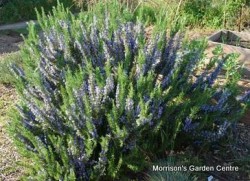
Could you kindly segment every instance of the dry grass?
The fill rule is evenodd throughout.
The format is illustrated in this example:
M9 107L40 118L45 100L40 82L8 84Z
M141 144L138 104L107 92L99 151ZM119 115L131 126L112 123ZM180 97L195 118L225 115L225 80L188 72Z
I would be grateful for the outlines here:
M13 87L7 84L1 84L4 83L9 83L5 81L11 77L10 73L7 69L7 63L9 63L17 60L19 56L19 52L15 52L19 49L18 45L21 41L20 36L2 32L1 32L0 41L0 72L1 72L0 77L0 181L12 181L19 180L19 178L22 174L22 168L17 164L21 159L16 150L13 143L9 137L6 130L6 125L8 121L8 111L13 107L17 100L17 96L15 91ZM13 52L15 53L9 53Z
M0 84L0 180L5 181L11 181L18 180L19 176L21 176L22 173L21 168L18 164L19 159L20 161L20 156L18 155L16 150L12 142L8 136L5 128L8 120L8 116L7 115L8 111L12 108L15 103L17 99L16 100L17 97L15 91L12 87Z

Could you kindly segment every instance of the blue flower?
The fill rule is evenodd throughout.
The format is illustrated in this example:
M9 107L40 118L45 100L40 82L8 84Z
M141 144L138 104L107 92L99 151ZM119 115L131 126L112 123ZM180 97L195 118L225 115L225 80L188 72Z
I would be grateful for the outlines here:
M193 119L191 119L188 117L187 117L184 122L184 125L183 130L186 132L191 132L195 130L199 125L199 123L193 123L192 120Z

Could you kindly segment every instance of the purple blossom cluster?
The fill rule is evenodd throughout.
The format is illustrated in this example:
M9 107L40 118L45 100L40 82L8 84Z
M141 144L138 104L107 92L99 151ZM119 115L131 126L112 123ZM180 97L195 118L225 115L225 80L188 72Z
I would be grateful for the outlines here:
M208 86L212 86L214 83L214 82L222 69L224 65L225 61L225 59L221 60L213 72L207 77L206 81L208 82Z
M190 134L194 137L195 137L195 144L197 141L200 142L215 142L225 136L229 128L231 127L232 123L231 123L227 120L220 121L220 123L215 126L217 127L212 129L214 130L207 130L203 129L202 131L196 131L199 129L197 129L200 125L201 124L197 122L193 123L192 119L188 118L186 118L184 124L183 131Z
M230 90L227 90L223 91L220 95L220 96L219 100L218 100L216 105L203 105L201 106L201 110L207 113L211 112L220 111L221 111L221 112L225 110L224 106L228 99L231 94L229 91Z
M238 101L243 102L249 102L250 100L250 90L248 91L246 91L243 96L239 96L238 99Z
M199 75L191 87L190 91L191 90L192 91L198 87L199 87L203 90L206 90L204 89L209 88L214 85L214 83L222 69L226 60L226 58L221 60L220 60L216 68L208 75L207 71L203 71L201 75Z
M208 131L206 130L201 132L199 136L203 138L203 140L209 142L213 142L217 141L222 138L226 134L228 129L231 125L231 123L225 120L222 124L218 125L216 131Z
M192 119L191 119L187 117L184 122L184 125L183 130L186 132L191 132L195 131L195 130L199 125L199 123L192 123Z
M182 33L166 38L166 34L159 34L147 41L145 30L142 24L134 24L130 22L119 25L117 29L111 30L108 20L104 21L104 27L100 27L95 17L90 28L81 23L77 29L67 21L59 21L57 26L51 28L43 33L36 46L30 46L32 52L38 52L36 69L31 73L14 66L13 69L19 79L23 83L22 92L23 105L18 106L23 126L35 135L41 148L43 145L49 152L52 147L55 151L56 158L58 163L63 163L65 158L69 160L70 166L79 180L89 180L93 169L98 169L101 175L106 173L107 164L109 159L114 160L114 155L135 151L141 139L147 138L149 131L159 133L160 129L168 129L172 132L173 127L172 123L176 120L184 120L183 131L189 134L194 134L213 141L225 135L227 129L230 125L230 121L224 121L218 125L216 131L203 131L196 133L197 128L202 124L189 117L192 104L187 105L189 97L196 99L192 91L199 86L206 88L211 88L223 66L225 60L222 60L211 74L203 73L197 78L196 82L190 84L190 80L196 65L201 58L202 52L198 50L193 51L182 48ZM228 90L213 97L218 97L216 105L209 105L205 100L198 114L204 115L225 109L231 94ZM39 151L38 147L20 134L19 138L29 150L35 152ZM56 149L59 141L53 138L60 137L65 150ZM244 101L249 100L249 92L239 100ZM112 145L116 146L115 154ZM60 158L60 154L64 155L64 158ZM179 114L182 110L184 114ZM101 144L101 140L106 143Z

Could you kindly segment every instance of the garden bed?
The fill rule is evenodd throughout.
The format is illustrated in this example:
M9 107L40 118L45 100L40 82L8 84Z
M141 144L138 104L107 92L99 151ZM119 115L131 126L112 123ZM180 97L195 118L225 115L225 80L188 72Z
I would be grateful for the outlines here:
M226 52L224 53L233 53L231 52L239 53L240 55L240 61L250 61L249 54L250 56L250 32L244 31L246 32L239 32L226 30L222 30L220 31L215 33L208 37L209 42L211 47L218 45L222 45L222 46Z
M207 51L208 55L212 55L212 51L217 45L221 45L225 53L236 53L240 55L239 59L238 59L240 63L244 65L243 73L246 77L250 78L250 32L239 32L233 31L223 30L218 32L217 32L212 35L208 38L209 42L209 46Z
M225 30L221 30L223 31L216 32L207 39L213 42L221 43L234 46L250 49L250 33L248 32L240 32Z

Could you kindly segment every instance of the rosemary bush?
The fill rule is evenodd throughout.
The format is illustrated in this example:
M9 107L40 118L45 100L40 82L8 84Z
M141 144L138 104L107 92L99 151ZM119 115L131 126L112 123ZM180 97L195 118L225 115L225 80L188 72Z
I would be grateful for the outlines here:
M195 142L215 142L223 137L231 123L237 120L249 98L249 94L236 99L237 90L234 86L237 78L237 72L230 72L236 59L231 55L222 56L219 49L209 64L205 64L204 57L205 41L198 41L190 43L182 41L182 33L172 33L167 39L166 32L160 32L150 38L145 36L145 30L143 24L130 22L124 23L111 24L108 18L104 20L93 18L92 25L86 24L86 20L75 17L59 5L53 16L48 17L43 15L38 18L43 34L37 34L35 25L29 24L29 35L22 48L21 53L24 64L22 68L12 65L17 78L16 86L22 101L17 106L17 111L13 111L12 118L9 128L22 154L27 157L32 159L28 179L41 180L108 180L121 177L131 172L137 172L146 168L148 159L153 159L155 155L164 155L165 150L180 149ZM219 85L215 82L222 68L226 76L225 84Z

